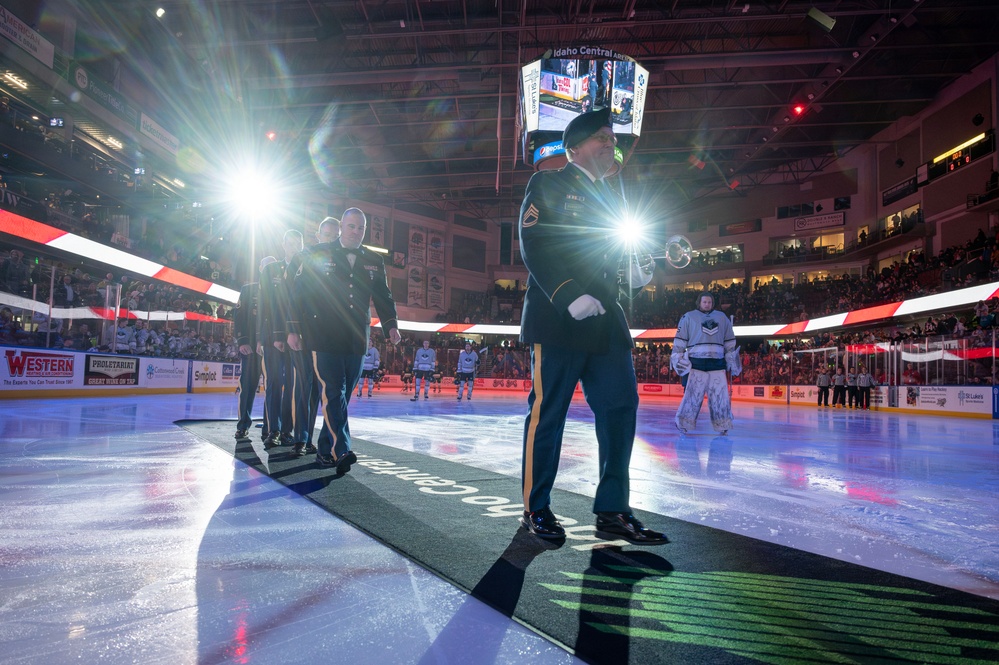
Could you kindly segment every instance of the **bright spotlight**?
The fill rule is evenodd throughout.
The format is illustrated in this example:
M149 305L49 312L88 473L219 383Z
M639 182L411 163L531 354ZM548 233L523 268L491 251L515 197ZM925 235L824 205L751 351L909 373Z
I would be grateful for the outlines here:
M629 216L624 218L618 226L618 232L621 242L630 248L634 248L641 244L645 238L645 230L644 225L637 217Z
M246 169L234 175L228 182L228 193L226 198L237 214L246 217L256 220L263 220L275 214L279 201L274 179L254 169Z
M166 13L164 8L161 7L156 10L155 14L157 18L162 18L165 14Z

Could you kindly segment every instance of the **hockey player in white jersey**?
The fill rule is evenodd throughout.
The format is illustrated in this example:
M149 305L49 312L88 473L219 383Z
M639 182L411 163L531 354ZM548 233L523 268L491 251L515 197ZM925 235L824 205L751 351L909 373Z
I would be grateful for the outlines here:
M357 397L361 398L365 384L367 384L367 396L371 399L377 373L380 363L380 355L373 340L369 340L369 346L363 359L361 376L358 383L357 393Z
M464 349L459 355L457 370L457 401L461 402L466 383L467 385L467 400L471 400L476 371L479 365L479 357L476 351L472 350L472 344L466 341Z
M684 314L679 321L670 362L671 366L681 377L686 376L684 395L676 413L675 420L678 429L685 433L694 428L706 392L713 429L724 435L732 426L731 404L726 375L726 370L736 377L743 371L731 321L723 313L714 310L714 296L706 292L698 295L697 308Z
M415 392L411 401L418 400L422 381L424 389L424 399L429 399L430 383L437 365L436 351L430 348L430 344L429 340L424 340L422 348L417 350L414 357Z

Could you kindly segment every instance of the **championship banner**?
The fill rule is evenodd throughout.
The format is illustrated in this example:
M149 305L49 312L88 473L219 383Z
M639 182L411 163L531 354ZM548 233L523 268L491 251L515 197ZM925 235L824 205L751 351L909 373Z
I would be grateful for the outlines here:
M427 286L427 306L432 309L443 311L445 310L445 279L442 274L432 273L429 276Z
M426 268L416 265L411 265L408 272L407 303L410 306L426 308Z
M379 216L371 216L370 235L370 243L378 247L386 247L385 240L385 236L386 220Z
M427 261L426 231L424 227L416 226L410 226L409 244L408 259L410 263L417 264L421 266L425 266Z
M427 267L431 269L436 269L445 270L445 265L444 236L442 232L431 229L427 233L428 244L427 251Z

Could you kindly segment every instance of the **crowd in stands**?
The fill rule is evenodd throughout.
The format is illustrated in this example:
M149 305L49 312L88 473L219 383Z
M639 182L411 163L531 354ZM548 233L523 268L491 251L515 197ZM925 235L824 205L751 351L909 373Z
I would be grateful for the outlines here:
M879 271L790 284L775 280L713 288L720 309L743 325L799 321L999 280L999 252L995 228L987 234L983 229L969 243L947 248L931 258L917 252ZM826 333L776 344L763 340L744 340L744 382L809 383L816 356L808 350L887 342L897 345L945 336L971 348L993 345L995 325L999 317L999 301L994 299L963 311L949 312L917 322L858 332ZM40 262L15 249L0 253L0 292L48 302L52 268L57 276L52 298L54 307L105 307L120 293L122 308L143 311L190 311L229 319L231 309L164 283L108 273L102 276L59 264ZM237 359L230 337L221 328L202 334L185 322L170 325L153 323L141 334L152 339L133 352L205 359ZM81 322L64 331L60 320L44 321L36 314L27 317L11 312L2 329L1 343L114 349L112 339L97 339L93 323ZM521 310L523 292L500 286L488 293L469 293L437 320L516 324ZM692 307L698 291L664 291L654 298L645 293L627 304L630 323L634 328L671 328ZM498 378L529 378L529 352L508 340L477 349L483 358L482 373ZM634 354L640 381L676 381L669 369L669 343L641 344ZM215 282L226 274L227 266L208 257L221 258L226 248L206 247L191 271ZM134 244L150 253L163 252L166 265L185 263L174 245L165 249L153 224L149 233ZM397 375L406 369L408 348L417 349L421 340L412 339L395 349L383 344L386 371ZM991 359L959 371L962 383L992 382L993 375ZM464 340L439 338L432 342L453 350L455 358ZM887 382L897 381L897 377L885 376Z
M77 267L68 266L60 262L53 263L36 257L26 257L19 249L0 251L0 292L31 298L41 302L48 302L53 268L55 272L55 288L52 292L53 306L58 307L98 307L113 306L120 290L120 306L130 310L153 311L195 312L220 318L230 318L232 306L203 297L194 297L191 291L159 281L108 272L102 276Z
M76 318L48 317L47 310L54 271L54 287L51 291L52 308L113 308L118 302L125 310L143 312L193 312L230 320L232 306L196 297L190 291L158 281L107 273L101 276L59 263L52 263L35 257L27 258L20 249L0 252L0 344L103 351L213 360L238 359L238 349L231 337L231 325L224 323L177 321L132 321L123 327L129 330L121 344L113 321L83 316ZM46 304L42 312L23 305L23 300Z

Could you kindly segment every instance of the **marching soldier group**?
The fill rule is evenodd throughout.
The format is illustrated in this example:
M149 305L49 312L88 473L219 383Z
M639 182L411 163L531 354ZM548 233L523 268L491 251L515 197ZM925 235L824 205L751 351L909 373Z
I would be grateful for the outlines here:
M290 443L296 456L315 452L318 466L335 468L338 473L347 473L357 458L351 450L347 406L360 377L370 334L370 307L372 303L392 344L400 341L395 306L389 290L382 256L362 246L367 220L360 208L345 210L341 220L326 218L320 226L316 244L303 251L301 234L290 230L284 237L285 262L268 257L261 261L261 281L242 287L236 313L236 330L243 363L236 440L249 440L250 412L261 368L265 376L265 400L263 436L266 447ZM317 411L324 415L317 446L311 439Z

